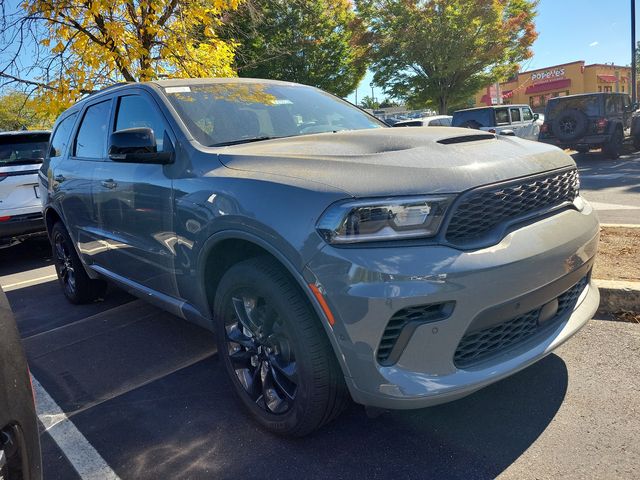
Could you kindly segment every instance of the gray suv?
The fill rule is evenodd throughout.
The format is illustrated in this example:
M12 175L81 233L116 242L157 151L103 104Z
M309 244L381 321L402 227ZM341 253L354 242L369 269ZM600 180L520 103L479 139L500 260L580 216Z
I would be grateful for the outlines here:
M578 176L573 159L555 147L468 129L392 129L353 106L317 89L285 82L244 79L165 80L116 86L87 97L59 116L41 173L44 213L60 283L67 298L75 304L102 296L106 279L179 316L216 332L220 359L243 405L271 432L303 436L336 417L351 399L366 406L387 409L421 408L460 398L522 369L551 352L580 329L595 312L600 297L590 278L600 230L594 212L578 193Z

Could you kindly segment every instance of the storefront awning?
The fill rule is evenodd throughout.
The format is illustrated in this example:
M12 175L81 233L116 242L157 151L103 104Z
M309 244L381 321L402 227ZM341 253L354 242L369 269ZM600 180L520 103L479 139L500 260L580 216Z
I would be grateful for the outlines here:
M525 91L526 94L530 94L543 92L565 88L568 88L571 84L571 79L562 79L544 83L539 83L528 86Z
M606 83L615 83L619 80L618 79L615 75L611 75L601 74L602 75L597 75L598 81Z

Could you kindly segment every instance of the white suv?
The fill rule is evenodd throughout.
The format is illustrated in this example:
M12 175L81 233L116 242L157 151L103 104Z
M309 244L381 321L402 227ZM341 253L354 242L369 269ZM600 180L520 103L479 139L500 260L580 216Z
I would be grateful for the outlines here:
M39 234L45 231L38 182L38 171L45 156L49 141L50 131L21 131L17 132L0 132L0 247L10 245L35 234Z
M530 140L538 140L540 128L539 115L532 112L531 108L527 105L500 105L474 108L456 111L453 115L452 126L458 127L478 129L494 133L508 135L513 135Z

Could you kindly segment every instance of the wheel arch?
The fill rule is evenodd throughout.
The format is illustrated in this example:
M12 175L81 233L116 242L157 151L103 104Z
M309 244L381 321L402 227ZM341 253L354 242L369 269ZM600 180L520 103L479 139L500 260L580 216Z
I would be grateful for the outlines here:
M198 277L209 314L212 315L213 309L213 303L217 287L225 272L235 264L241 261L261 255L266 255L278 262L294 281L319 318L328 337L343 373L346 377L350 376L348 368L340 351L333 329L317 298L312 293L302 273L295 267L294 263L271 244L263 239L250 233L238 230L228 230L212 235L205 243L199 256L198 267Z

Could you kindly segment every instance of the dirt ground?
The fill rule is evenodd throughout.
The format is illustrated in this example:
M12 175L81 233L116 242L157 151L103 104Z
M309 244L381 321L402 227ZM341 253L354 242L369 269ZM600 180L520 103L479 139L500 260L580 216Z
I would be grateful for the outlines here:
M599 250L596 260L593 275L595 279L629 281L640 281L640 228L618 228L602 227Z

